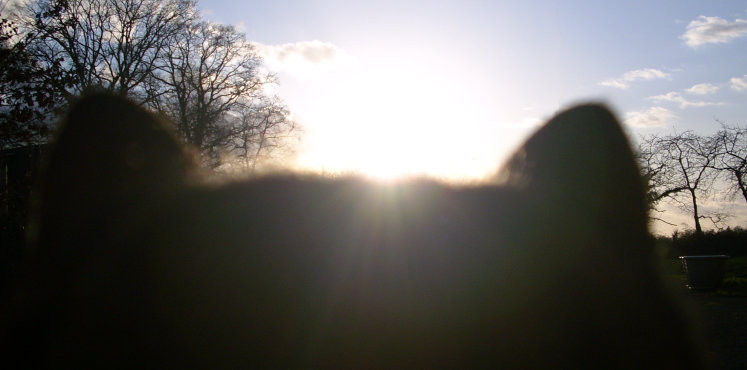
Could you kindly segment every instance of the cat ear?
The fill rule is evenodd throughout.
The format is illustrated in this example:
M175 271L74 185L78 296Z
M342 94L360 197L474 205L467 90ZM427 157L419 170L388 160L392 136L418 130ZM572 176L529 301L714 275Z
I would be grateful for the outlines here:
M647 234L647 208L644 195L643 182L629 143L617 119L608 109L600 105L591 104L578 106L559 113L527 140L523 147L508 161L500 176L508 186L520 189L540 211L547 222L559 223L569 231L569 237L578 239L582 235L600 241L604 240L631 250L623 253L632 252ZM556 230L558 225L552 225Z
M58 127L58 132L46 159L39 188L39 207L36 221L42 229L41 233L48 231L50 235L86 234L96 227L84 225L98 223L83 220L117 220L127 212L134 212L138 206L144 206L174 192L175 188L186 182L193 162L167 124L136 104L123 97L105 93L95 93L84 96L74 103ZM55 225L64 225L65 230L50 230ZM60 220L75 220L72 224Z
M62 123L53 148L53 162L70 170L85 171L79 176L85 176L90 172L114 172L113 177L133 176L137 173L153 172L151 175L159 176L156 172L166 172L166 176L173 176L185 170L190 163L184 151L168 124L136 104L123 97L105 93L97 93L84 96L72 106Z

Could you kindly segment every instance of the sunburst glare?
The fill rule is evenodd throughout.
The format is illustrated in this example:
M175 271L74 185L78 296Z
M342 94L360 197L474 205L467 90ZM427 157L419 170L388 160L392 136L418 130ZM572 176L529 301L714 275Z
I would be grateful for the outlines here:
M395 69L391 70L358 70L349 78L335 85L325 97L326 101L334 102L333 109L318 111L313 120L324 124L314 126L315 131L306 133L310 147L300 159L302 167L337 173L355 173L381 180L391 180L421 175L456 180L476 179L495 169L498 163L496 152L486 153L484 148L495 148L501 145L498 135L487 126L488 116L465 96L453 93L461 89L457 86L450 86L436 80L426 71Z

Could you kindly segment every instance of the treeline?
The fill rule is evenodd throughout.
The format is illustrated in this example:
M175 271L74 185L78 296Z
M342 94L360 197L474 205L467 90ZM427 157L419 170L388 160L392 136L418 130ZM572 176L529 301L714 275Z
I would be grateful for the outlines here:
M147 108L170 118L184 142L200 150L204 163L213 169L226 164L253 168L262 160L272 156L294 132L294 124L284 103L268 91L276 82L276 77L262 68L262 60L255 46L233 27L203 20L194 1L188 0L34 0L24 7L2 16L0 22L0 149L43 143L48 140L56 116L83 92L92 89L102 89L127 96Z
M657 237L657 243L664 252L666 257L671 258L688 255L715 255L724 254L733 257L747 255L747 230L742 228L729 228L718 231L714 230L698 233L693 230L682 232L674 232L671 237Z
M662 217L661 204L665 201L690 215L693 221L694 234L703 235L702 221L707 220L712 226L721 229L730 215L722 210L706 211L702 204L709 202L727 201L735 199L747 201L747 129L737 126L731 126L721 122L721 129L709 136L699 135L691 131L661 136L653 136L643 137L638 146L638 156L647 189L652 218L674 225Z

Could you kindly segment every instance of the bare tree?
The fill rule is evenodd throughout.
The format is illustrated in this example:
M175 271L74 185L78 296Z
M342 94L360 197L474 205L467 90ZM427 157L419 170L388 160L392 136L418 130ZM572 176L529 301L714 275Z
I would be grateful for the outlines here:
M712 138L704 137L697 135L690 131L663 137L654 136L643 139L639 147L639 158L643 171L644 178L648 181L648 194L650 202L654 206L663 199L668 199L672 201L685 211L692 215L696 232L702 233L701 219L708 218L716 224L720 221L721 215L704 215L699 206L699 201L710 196L717 172L713 170L717 156L717 151Z
M713 139L717 152L717 157L713 166L717 170L723 173L727 174L727 181L730 185L731 191L737 194L741 193L747 202L747 129L737 126L728 126L721 121L722 129L715 133Z
M274 76L260 71L262 60L256 52L253 45L231 26L202 22L192 24L183 30L177 42L168 46L166 55L149 85L150 105L176 122L177 128L186 142L200 149L207 164L214 168L222 164L221 158L226 151L238 150L249 168L253 168L263 151L269 151L277 142L274 138L293 130L293 124L288 118L288 111L279 100L266 96L265 87L275 83Z
M238 120L234 126L234 133L231 143L233 151L242 162L244 167L254 172L258 164L269 157L279 148L285 146L286 141L294 132L296 128L295 123L289 119L289 110L275 97L262 96L247 104L240 110Z
M647 186L647 196L650 208L655 209L657 204L662 200L673 194L686 190L686 187L679 185L674 176L672 176L667 153L661 147L661 138L657 136L642 137L638 146L637 155L641 169L643 178Z
M684 186L678 186L674 178L669 171L668 161L666 159L664 151L660 150L659 137L655 136L641 137L636 153L638 163L640 164L642 177L646 187L646 193L649 209L649 216L652 220L656 220L674 226L675 225L654 214L664 212L657 205L669 196L686 190Z
M171 118L186 144L192 145L202 152L205 164L217 168L225 157L241 158L246 168L254 169L258 160L269 155L282 144L282 138L295 129L288 110L279 99L267 93L267 87L276 84L275 76L262 70L262 60L251 43L233 27L199 20L194 0L34 0L26 7L25 16L21 17L25 26L27 59L35 61L43 72L55 68L54 79L42 86L65 104L72 97L91 87L101 88L124 95Z
M193 1L187 0L42 0L29 4L26 25L31 33L36 35L34 43L29 47L36 58L46 63L60 63L72 82L58 88L70 95L74 95L91 86L97 86L142 100L146 96L141 92L136 91L152 73L166 50L166 46L174 42L176 36L196 14Z

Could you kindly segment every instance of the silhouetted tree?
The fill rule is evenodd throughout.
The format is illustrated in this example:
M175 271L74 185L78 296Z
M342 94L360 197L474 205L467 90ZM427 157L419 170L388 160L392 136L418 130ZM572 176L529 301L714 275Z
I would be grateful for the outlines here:
M294 125L288 118L288 109L275 97L267 96L264 88L275 83L275 77L260 70L262 61L251 44L234 27L206 22L195 22L182 29L176 42L167 46L167 52L159 64L148 85L149 104L175 121L179 132L187 143L200 149L207 164L214 168L224 163L223 157L231 154L245 159L246 167L253 168L262 153L270 151L278 142L277 138L291 131Z
M130 97L140 104L163 113L172 119L185 142L201 150L205 163L212 167L221 166L224 157L239 158L248 168L254 168L258 159L271 152L282 143L280 139L294 129L288 110L277 97L268 95L266 87L275 84L275 77L261 70L262 61L255 49L235 27L201 21L193 0L32 0L21 17L27 41L16 65L32 71L34 76L55 76L41 81L32 81L28 84L38 95L21 94L20 101L28 105L45 106L49 100L40 92L49 92L55 103L67 104L70 98L91 87L100 88ZM46 125L53 120L46 116L38 121ZM23 123L28 129L34 126Z
M144 82L152 73L163 56L167 46L175 41L179 32L196 16L194 1L186 0L40 0L30 4L27 9L26 27L37 36L29 46L30 53L42 63L49 65L59 63L71 84L56 87L65 94L75 95L92 86L102 87L142 101L147 97L140 88Z
M701 219L710 218L715 224L720 220L720 215L705 216L700 209L698 201L708 197L712 189L717 172L713 170L718 154L713 138L699 136L690 131L662 137L654 136L643 138L639 146L639 160L641 164L644 178L648 181L648 197L652 207L665 198L670 199L682 209L692 215L696 233L702 233Z
M238 117L237 124L233 126L234 132L232 136L231 143L234 152L241 163L253 172L258 163L270 156L286 144L284 140L294 133L296 127L294 122L289 119L289 110L275 97L260 96L249 104L243 105Z
M39 144L46 141L54 111L64 104L64 100L54 87L66 83L58 61L53 60L48 63L41 63L28 52L28 44L33 41L34 34L22 34L16 23L0 15L0 149L4 149Z
M727 175L726 179L733 193L740 193L747 202L747 129L737 126L729 126L721 121L722 129L715 133L713 138L717 153L717 157L713 166L717 170Z

